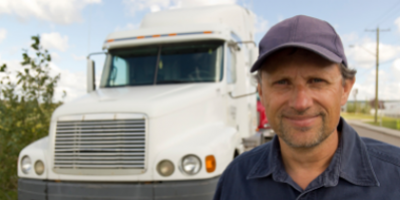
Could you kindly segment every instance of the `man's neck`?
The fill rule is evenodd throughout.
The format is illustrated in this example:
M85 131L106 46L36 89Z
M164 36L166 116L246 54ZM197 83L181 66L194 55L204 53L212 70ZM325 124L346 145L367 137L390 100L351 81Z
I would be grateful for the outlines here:
M282 157L284 166L286 171L293 180L295 182L304 190L313 180L326 170L329 165L332 158L338 146L339 140L339 135L336 129L332 134L321 143L315 147L309 148L294 148L287 145L283 140L279 139Z

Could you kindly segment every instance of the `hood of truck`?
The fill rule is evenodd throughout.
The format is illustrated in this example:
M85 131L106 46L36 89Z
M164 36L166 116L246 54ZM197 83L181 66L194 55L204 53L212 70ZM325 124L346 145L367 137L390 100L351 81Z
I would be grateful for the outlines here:
M59 107L53 115L53 120L57 120L58 117L63 116L80 114L101 113L141 113L145 114L150 118L163 116L169 113L190 107L219 96L220 92L220 83L194 83L192 84L154 85L144 86L126 87L104 88L97 89L97 90L71 102L69 102Z

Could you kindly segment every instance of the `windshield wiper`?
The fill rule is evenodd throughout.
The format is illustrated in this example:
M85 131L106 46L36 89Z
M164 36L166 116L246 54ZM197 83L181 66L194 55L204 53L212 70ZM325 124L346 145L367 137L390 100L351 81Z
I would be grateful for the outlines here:
M193 81L189 81L177 80L165 80L163 81L157 81L156 84L162 84L177 83L193 83Z

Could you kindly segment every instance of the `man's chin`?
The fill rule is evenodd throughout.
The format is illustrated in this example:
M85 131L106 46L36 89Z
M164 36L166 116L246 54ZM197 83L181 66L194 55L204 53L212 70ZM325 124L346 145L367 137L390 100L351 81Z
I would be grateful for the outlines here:
M324 139L323 133L321 133L321 129L316 128L312 127L293 127L289 130L285 130L282 135L282 132L277 135L287 144L292 147L297 148L308 148L313 147L317 145L323 141Z

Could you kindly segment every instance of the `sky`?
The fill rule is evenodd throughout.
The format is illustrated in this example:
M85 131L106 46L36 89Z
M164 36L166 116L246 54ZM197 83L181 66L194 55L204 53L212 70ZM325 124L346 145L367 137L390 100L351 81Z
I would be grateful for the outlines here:
M61 79L56 90L56 99L61 99L62 91L66 91L67 95L63 100L67 102L86 93L86 57L89 53L102 51L102 45L107 35L112 32L139 28L141 20L146 14L163 10L174 9L197 6L204 6L220 4L237 4L251 10L256 16L256 43L258 43L271 26L285 19L299 14L311 16L327 21L336 29L342 40L350 68L358 70L354 87L358 91L356 100L369 100L375 97L375 72L376 32L370 32L365 30L374 30L378 27L383 30L389 30L380 34L380 43L379 98L385 100L400 100L400 0L288 0L273 1L267 0L56 0L0 0L0 65L7 63L9 70L21 70L20 63L22 59L22 49L29 49L31 42L31 36L39 35L43 46L51 52L52 58L51 68L53 74L61 74ZM104 56L95 56L97 80L100 77ZM355 98L353 91L350 100Z

